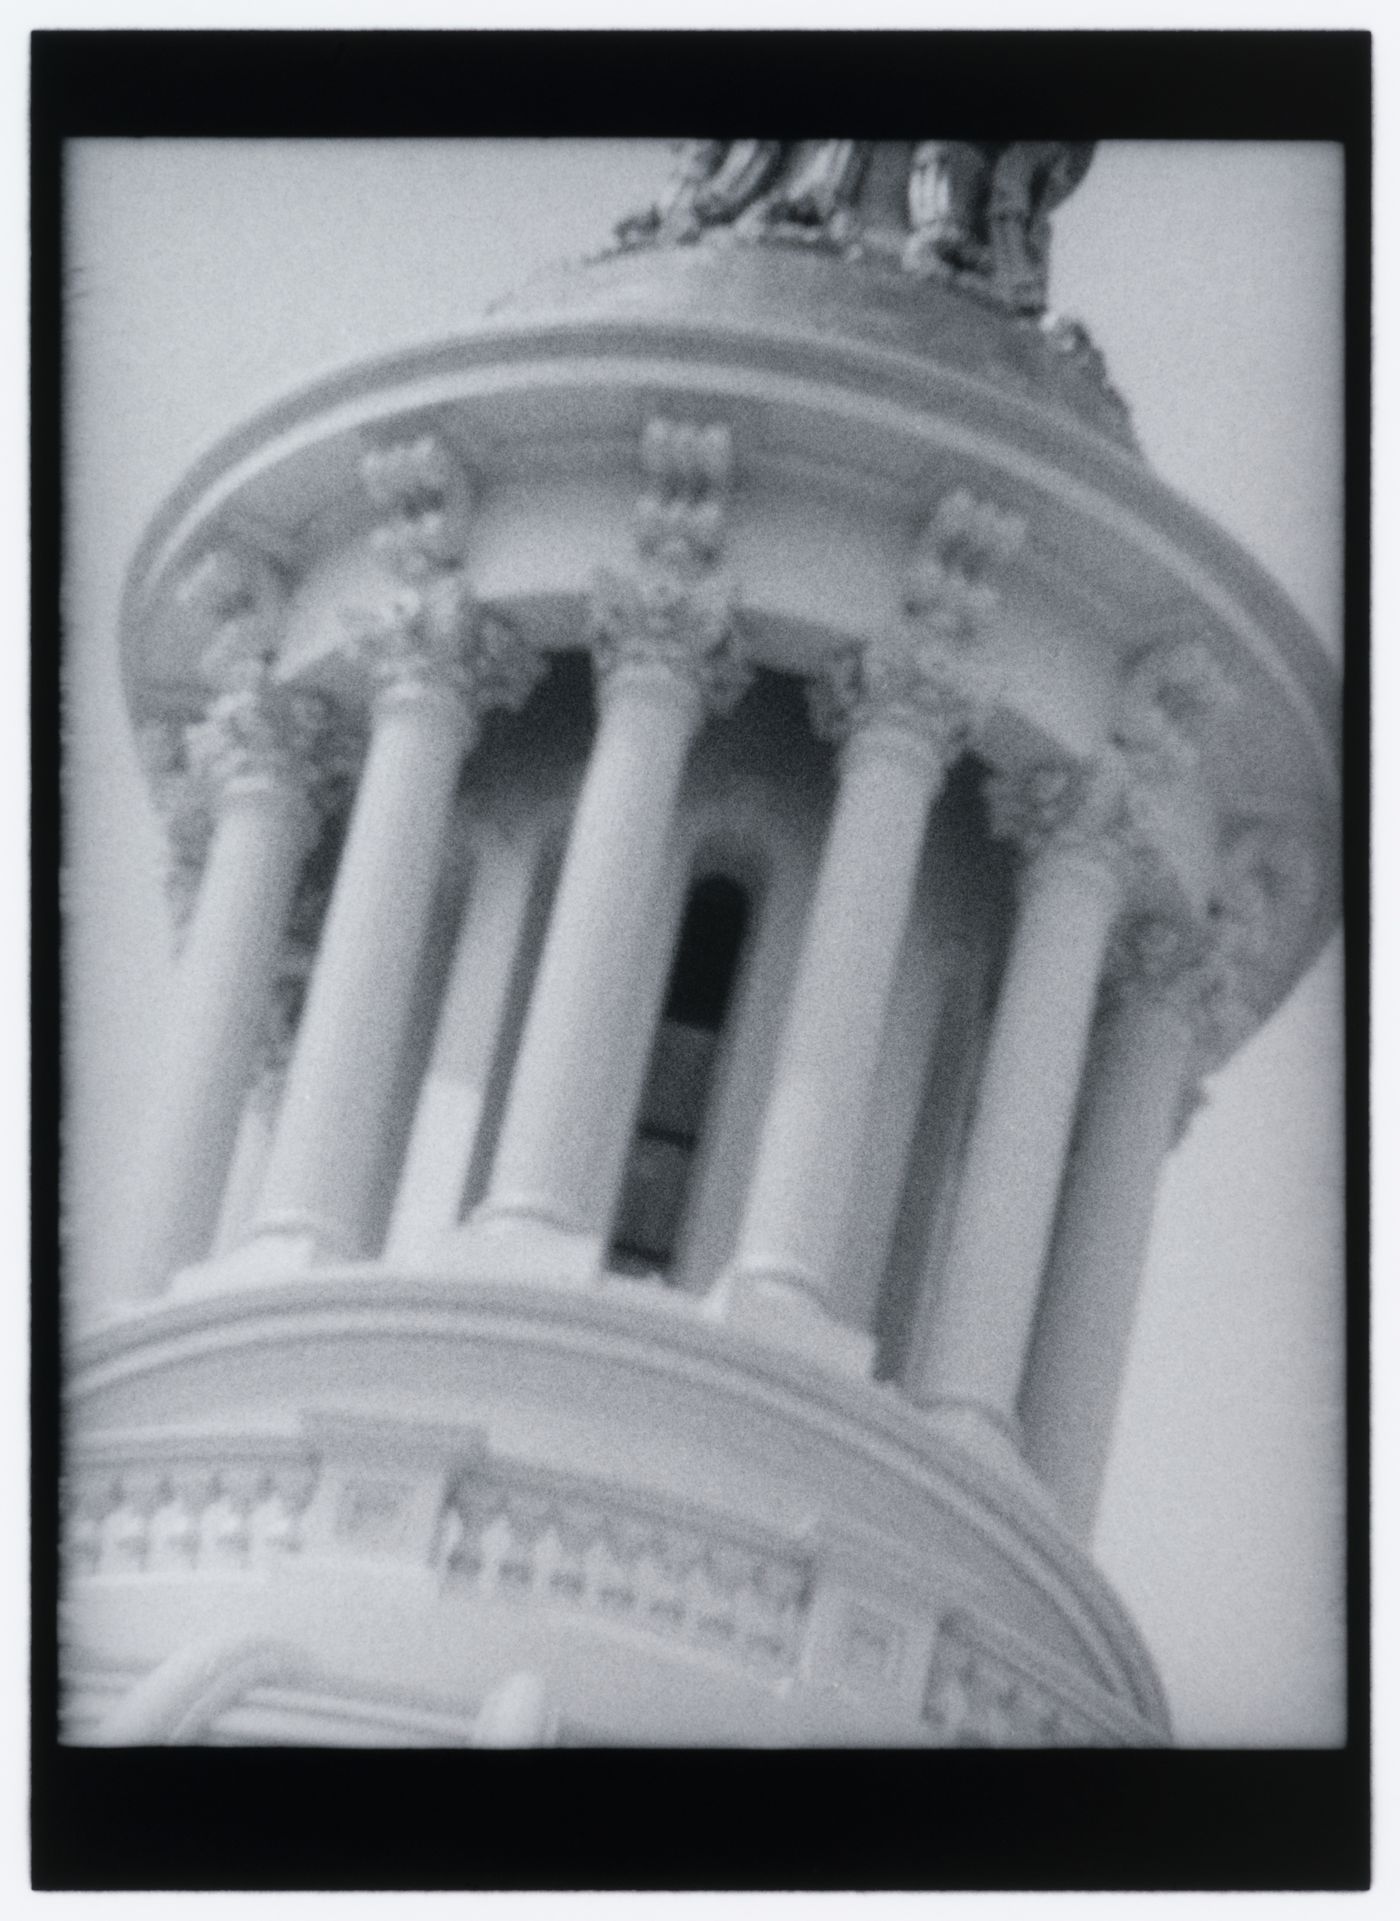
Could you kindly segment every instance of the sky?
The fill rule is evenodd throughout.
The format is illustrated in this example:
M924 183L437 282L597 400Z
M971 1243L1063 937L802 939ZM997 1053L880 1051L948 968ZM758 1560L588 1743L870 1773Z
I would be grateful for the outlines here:
M482 307L552 262L599 249L615 217L651 199L669 162L660 142L185 143L79 142L70 167L65 766L71 860L64 880L70 943L67 1205L74 1250L69 1283L92 1306L120 1296L101 1251L125 1178L130 1116L145 1097L152 1039L170 967L158 837L121 705L114 638L122 579L147 520L199 451L262 405L322 372L388 349L462 330ZM1341 1733L1341 941L1337 936L1289 1001L1219 1078L1163 1180L1095 1552L1156 1656L1182 1740L1222 1744L1330 1742ZM1104 145L1080 190L1056 215L1051 304L1089 324L1155 471L1237 538L1289 592L1333 658L1340 658L1340 155L1325 146Z

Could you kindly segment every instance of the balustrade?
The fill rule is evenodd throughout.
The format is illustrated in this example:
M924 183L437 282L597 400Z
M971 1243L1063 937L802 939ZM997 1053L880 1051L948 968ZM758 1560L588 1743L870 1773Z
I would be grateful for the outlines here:
M573 1609L727 1654L766 1672L792 1671L810 1574L800 1557L636 1512L620 1499L520 1489L500 1481L472 1479L453 1490L445 1516L438 1552L448 1584L467 1586L484 1596Z

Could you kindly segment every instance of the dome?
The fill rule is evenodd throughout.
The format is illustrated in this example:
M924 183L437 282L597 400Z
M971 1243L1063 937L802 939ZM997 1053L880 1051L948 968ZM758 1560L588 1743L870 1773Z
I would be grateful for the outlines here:
M1010 314L985 291L906 271L888 257L851 258L799 243L758 242L725 230L684 246L624 248L538 277L491 308L489 319L510 324L551 323L622 330L634 326L820 343L843 352L872 379L881 360L918 361L934 376L991 389L1014 405L1042 407L1084 426L1121 448L1136 452L1128 409L1109 381L1102 357L1082 325L1049 314Z

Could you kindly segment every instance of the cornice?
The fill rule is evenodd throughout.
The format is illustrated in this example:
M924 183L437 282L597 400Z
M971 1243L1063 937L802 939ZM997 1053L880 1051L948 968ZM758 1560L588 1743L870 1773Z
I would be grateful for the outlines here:
M147 594L174 558L269 468L336 437L356 435L423 408L476 404L496 417L480 441L480 468L486 481L508 469L512 440L498 414L513 394L575 402L610 389L643 405L661 390L680 390L712 404L757 400L852 428L858 422L884 444L884 456L862 447L861 459L911 483L922 449L975 459L1081 516L1170 576L1206 618L1222 622L1308 718L1320 779L1335 788L1339 689L1335 672L1286 594L1235 543L1136 460L1046 409L966 375L893 350L696 324L613 321L584 325L486 326L472 336L384 358L332 375L269 408L207 452L157 514L133 564L124 626L131 647ZM757 459L772 462L783 439L771 417ZM737 460L749 461L741 422L734 429Z

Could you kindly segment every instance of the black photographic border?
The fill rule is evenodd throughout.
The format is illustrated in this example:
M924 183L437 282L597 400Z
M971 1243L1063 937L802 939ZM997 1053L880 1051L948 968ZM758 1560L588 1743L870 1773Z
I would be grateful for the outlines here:
M1364 32L43 32L32 37L32 1881L38 1889L187 1890L1361 1890L1371 1883L1369 1354L1371 37ZM56 1524L53 1512L60 1445L61 866L60 758L63 144L74 136L302 137L670 136L679 132L1341 141L1346 150L1344 897L1346 943L1348 1741L1340 1751L1078 1753L349 1752L295 1749L105 1750L64 1748L57 1741Z

